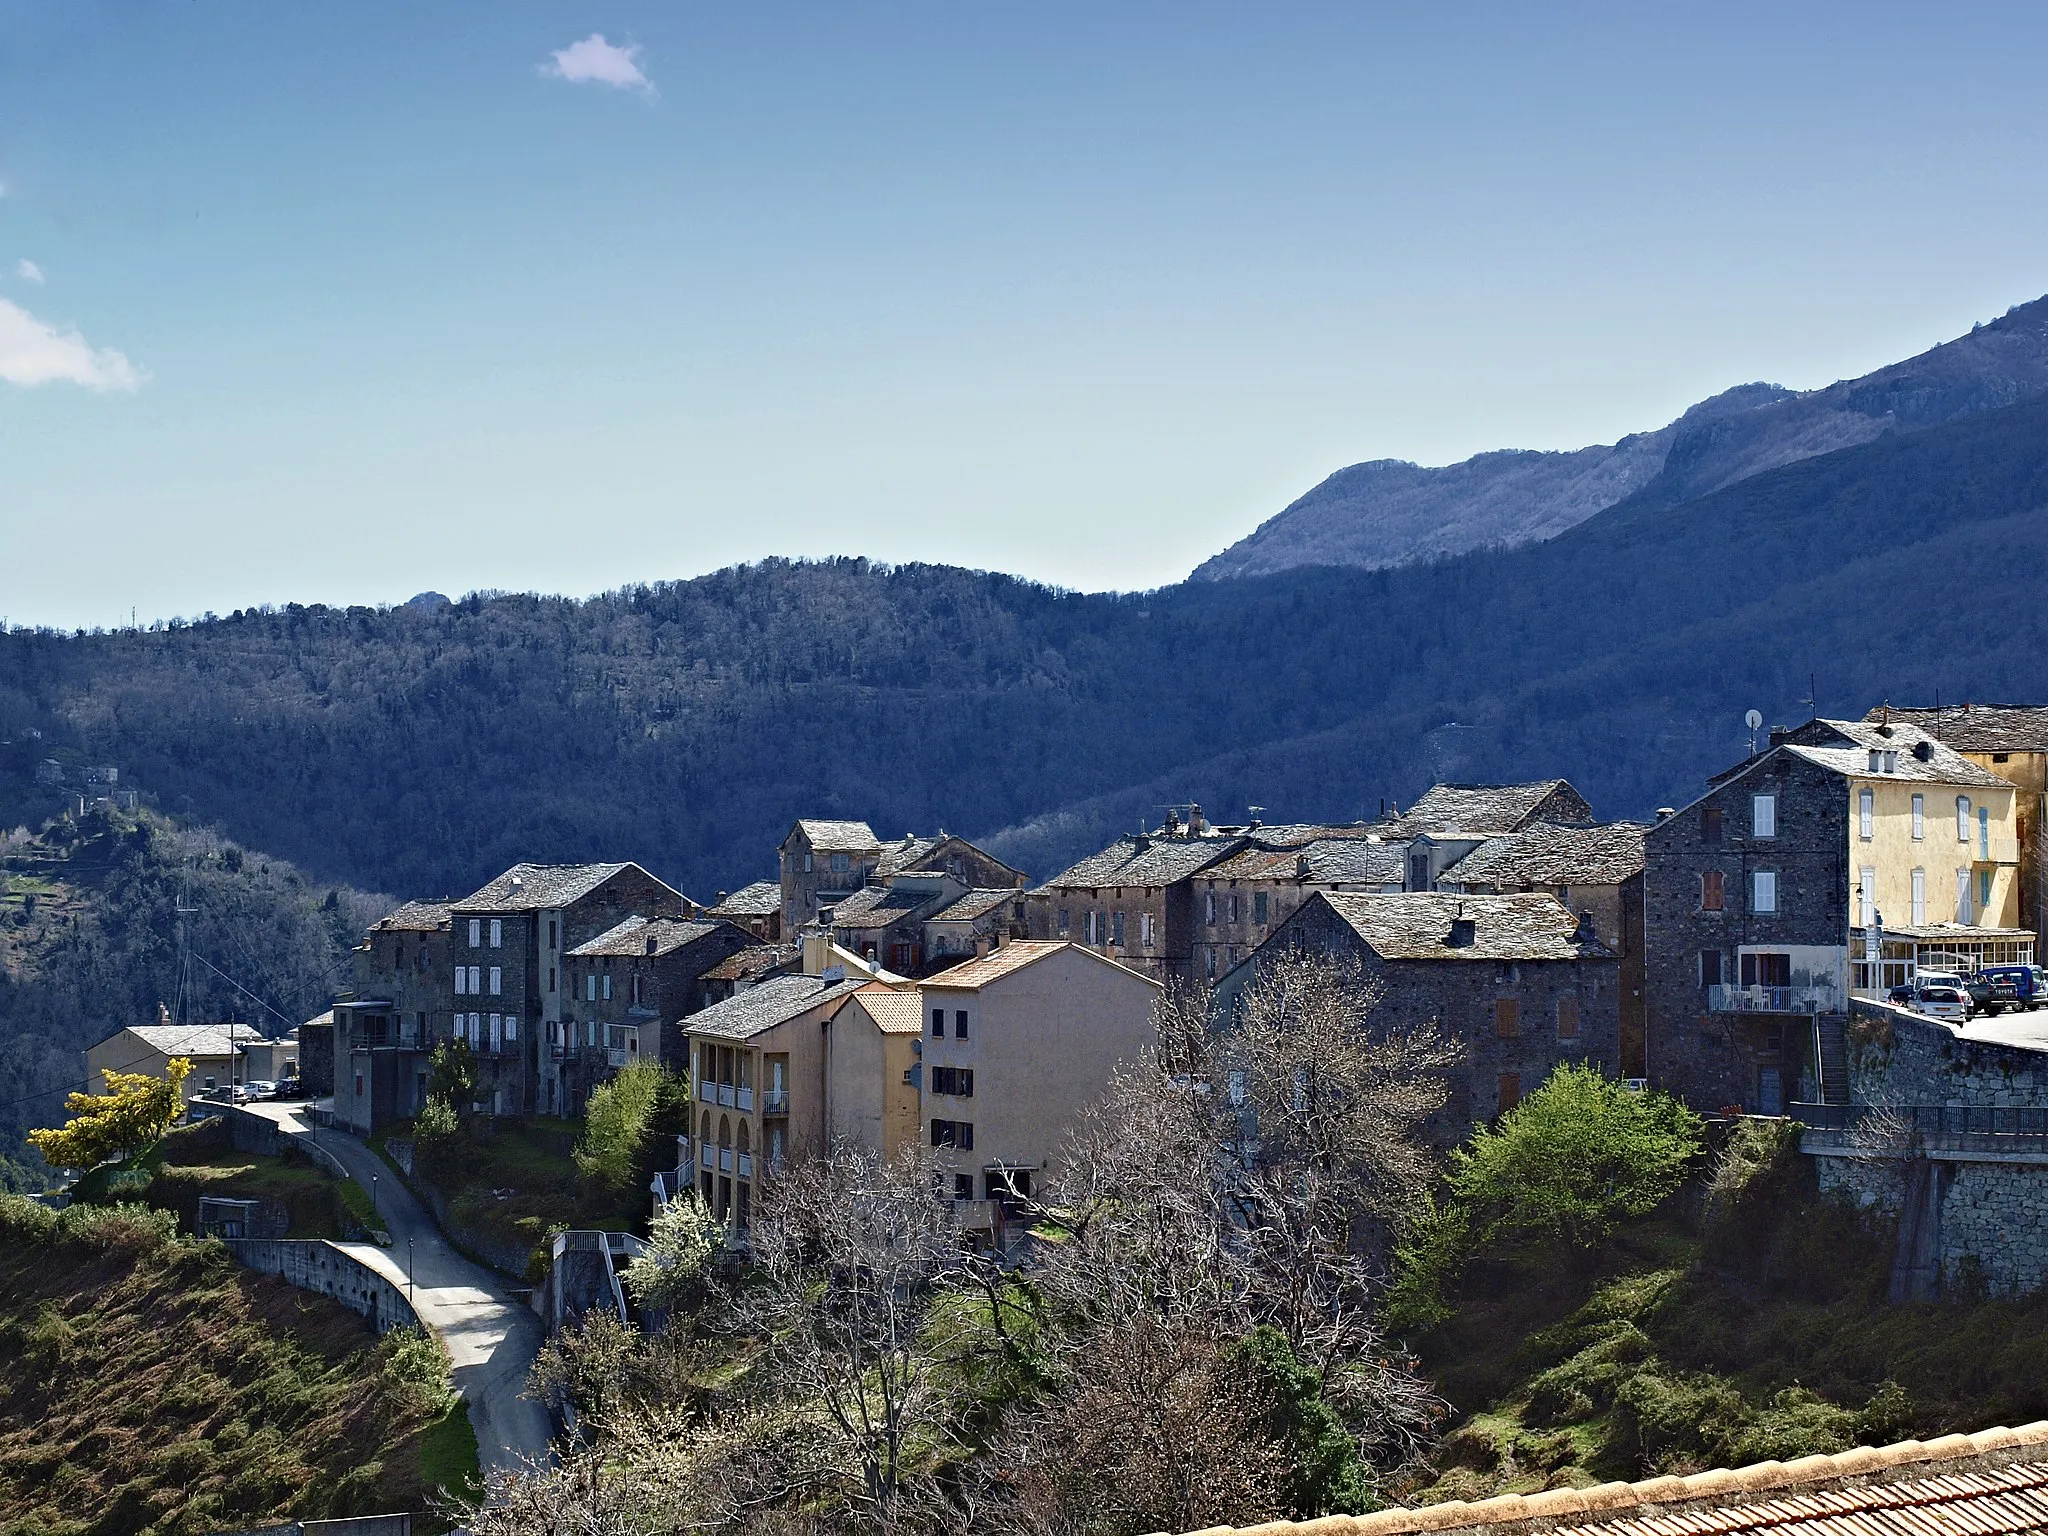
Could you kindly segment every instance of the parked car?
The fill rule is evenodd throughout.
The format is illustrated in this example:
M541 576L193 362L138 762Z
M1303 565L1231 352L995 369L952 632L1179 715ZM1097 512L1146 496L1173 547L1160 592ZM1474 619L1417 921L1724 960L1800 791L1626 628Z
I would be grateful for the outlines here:
M1968 994L1955 986L1923 986L1917 991L1913 1005L1915 1011L1947 1021L1964 1022L1970 1017L1970 1004Z
M2048 969L2035 965L2008 965L1985 968L1984 974L1995 981L2009 980L2014 990L2014 1007L2032 1009L2048 1006Z
M1917 990L1935 987L1954 989L1963 995L1972 1014L1995 1015L2012 1002L2011 997L2001 999L1992 983L1981 975L1927 970L1917 972L1914 984Z
M281 1080L277 1083L273 1096L276 1101L291 1101L306 1097L301 1078L293 1076Z
M247 1083L248 1097L254 1101L269 1101L277 1096L277 1084L270 1080L252 1080Z

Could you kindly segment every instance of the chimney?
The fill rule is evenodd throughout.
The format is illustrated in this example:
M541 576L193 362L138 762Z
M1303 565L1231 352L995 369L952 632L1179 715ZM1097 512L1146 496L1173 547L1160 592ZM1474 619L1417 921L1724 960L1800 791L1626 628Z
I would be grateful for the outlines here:
M1582 909L1578 915L1578 921L1573 937L1573 942L1582 944L1598 942L1598 937L1593 915L1589 909Z
M172 1021L167 1005L160 1001L158 1007L157 1023L161 1025L169 1025Z
M1200 805L1190 805L1189 829L1194 836L1201 836L1209 829Z
M801 932L802 974L813 977L821 976L832 962L832 944L829 924L831 909L821 909L818 922L804 927Z
M1298 853L1296 863L1296 880L1306 881L1310 876L1311 870L1310 859L1306 853Z
M716 894L716 899L713 905L718 905L722 906L728 898L729 892L720 889Z
M1655 816L1656 821L1663 822L1675 815L1675 807L1656 807Z
M1445 942L1447 947L1458 948L1472 947L1476 942L1476 923L1474 919L1461 917L1453 919Z
M1779 725L1773 725L1769 731L1769 747L1774 748L1781 746L1791 733L1790 728Z

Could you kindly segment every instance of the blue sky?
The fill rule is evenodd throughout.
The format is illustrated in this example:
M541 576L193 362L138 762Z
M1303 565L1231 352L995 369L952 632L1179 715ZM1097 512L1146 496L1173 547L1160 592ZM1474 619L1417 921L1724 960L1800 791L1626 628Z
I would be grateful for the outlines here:
M1171 582L1339 465L1380 456L1444 463L1493 446L1570 448L1662 424L1694 399L1751 378L1811 388L1909 354L2048 290L2047 11L2037 6L1040 4L1027 7L632 3L286 6L211 0L0 0L0 614L16 624L98 625L282 601L378 602L489 587L584 593L764 556L853 553L994 567L1090 590Z

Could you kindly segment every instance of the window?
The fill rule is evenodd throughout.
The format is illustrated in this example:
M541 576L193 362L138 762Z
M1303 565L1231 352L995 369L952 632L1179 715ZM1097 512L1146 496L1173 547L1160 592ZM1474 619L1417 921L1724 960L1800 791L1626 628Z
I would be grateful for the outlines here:
M1874 790L1865 787L1858 792L1858 822L1859 838L1864 841L1872 840L1874 833Z
M548 926L548 946L551 951L555 947L556 943L556 923L554 919L550 919Z
M548 990L551 995L556 990L556 972L554 967L550 966L548 972Z
M1957 796L1956 801L1957 837L1959 842L1967 843L1969 839L1970 799L1966 796Z
M1707 870L1701 875L1701 908L1705 911L1723 911L1725 906L1724 873L1718 870Z
M1914 840L1923 840L1925 833L1925 795L1920 793L1914 793L1911 798L1911 834Z
M1217 951L1215 945L1206 946L1206 978L1212 981L1216 979L1217 973Z
M836 853L831 856L831 871L836 874L846 873L849 867L847 854L841 853Z
M607 1001L611 1000L613 978L611 972L607 971L602 975L601 997Z
M953 1181L953 1198L957 1201L972 1201L974 1197L974 1179L972 1174L955 1174Z
M1865 866L1859 872L1858 892L1859 900L1859 925L1867 931L1875 923L1876 907L1876 882L1877 872L1875 867Z
M1148 911L1140 914L1141 945L1148 948L1154 945L1154 914Z
M973 1123L940 1119L930 1121L930 1137L932 1147L953 1147L963 1150L973 1150Z
M1497 1038L1509 1039L1519 1037L1519 1000L1514 998L1497 998L1494 1005Z
M1785 989L1791 985L1791 959L1788 953L1746 953L1741 956L1741 978L1743 987L1760 986Z
M364 1095L364 1082L363 1075L359 1073L354 1077L355 1087L355 1096L359 1098ZM216 1086L214 1077L207 1077L206 1082L206 1088L210 1091Z
M494 918L489 921L489 946L494 949L502 947L503 928L502 919Z
M482 919L471 918L468 922L468 944L472 949L481 947Z
M813 872L813 855L809 852L805 852L802 857L802 868L804 873L809 873Z
M1070 918L1069 909L1062 907L1057 910L1057 934L1064 939L1070 931Z
M1777 874L1771 871L1755 871L1752 876L1752 892L1751 909L1754 914L1773 914L1777 912Z
M1253 901L1255 924L1264 925L1268 923L1268 892L1260 891L1254 894Z
M1776 795L1772 794L1760 794L1752 797L1752 834L1758 838L1774 838L1776 834L1775 827Z
M1910 921L1915 926L1925 925L1926 919L1926 873L1924 869L1915 868L1911 873L1911 890Z
M1239 922L1241 917L1240 895L1233 891L1228 898L1228 913L1230 923L1235 924Z
M932 1038L941 1039L945 1038L945 1010L941 1008L932 1008L931 1013L931 1022L930 1033Z
M1702 843L1716 845L1722 842L1723 822L1723 813L1720 807L1707 807L1702 810L1700 821L1700 835Z
M498 966L489 967L488 980L489 984L488 988L490 995L502 995L502 968Z
M1980 911L1988 911L1991 903L1992 874L1988 869L1978 872L1978 883L1977 904Z
M1123 947L1125 943L1125 912L1120 909L1111 913L1111 942L1114 947Z
M1572 1042L1578 1040L1580 1027L1579 1000L1575 994L1565 994L1558 998L1556 1008L1556 1037L1561 1042Z
M930 1072L932 1093L939 1095L965 1097L973 1097L973 1070L969 1069L934 1066Z
M1718 950L1709 949L1700 951L1700 981L1703 986L1714 986L1723 984L1723 954Z
M1212 926L1217 922L1217 905L1215 893L1212 888L1206 893L1205 904L1205 924Z
M1506 1114L1518 1105L1520 1097L1520 1074L1509 1072L1499 1074L1498 1087L1499 1113Z
M596 1001L597 995L596 991L597 983L596 972L586 972L585 979L585 1001L590 1002Z
M471 995L477 995L481 993L482 968L478 966L469 966L468 971L468 988Z
M1425 891L1430 888L1429 867L1430 861L1427 852L1411 854L1408 863L1408 890L1413 891Z
M489 1049L495 1051L499 1049L502 1038L503 1015L497 1013L488 1014L487 1024Z
M1988 807L1978 807L1979 859L1983 861L1989 861L1989 821L1990 813Z
M455 971L455 992L458 996L467 994L467 968L463 966L456 966Z
M965 1040L969 1038L969 1031L968 1014L966 1010L955 1010L955 1039L960 1040Z
M509 1043L517 1040L517 1016L512 1014L505 1014L503 1023L504 1039Z

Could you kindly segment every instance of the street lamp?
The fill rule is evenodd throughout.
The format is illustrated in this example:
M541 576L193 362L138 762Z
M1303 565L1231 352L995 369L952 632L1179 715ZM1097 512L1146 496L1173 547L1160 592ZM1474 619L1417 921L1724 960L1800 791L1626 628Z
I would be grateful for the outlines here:
M372 1178L373 1215L382 1216L379 1207L377 1189L379 1176L373 1172Z
M408 1286L408 1301L416 1307L415 1259L413 1239L409 1234L408 1239L408 1262L407 1266Z

